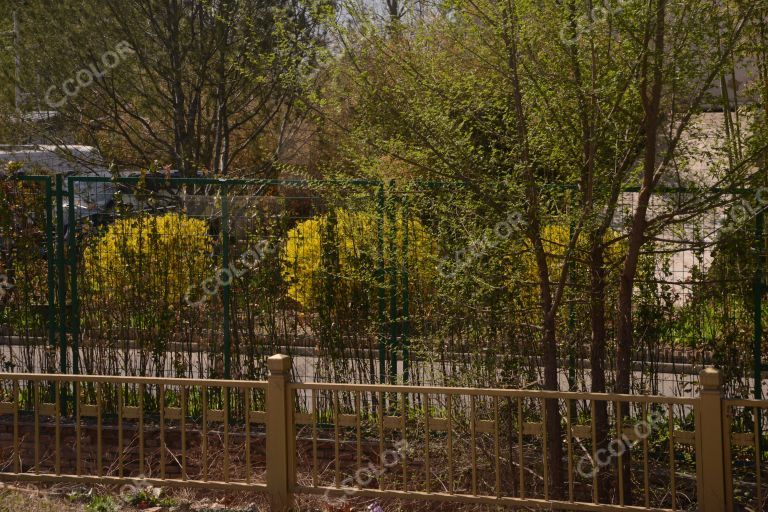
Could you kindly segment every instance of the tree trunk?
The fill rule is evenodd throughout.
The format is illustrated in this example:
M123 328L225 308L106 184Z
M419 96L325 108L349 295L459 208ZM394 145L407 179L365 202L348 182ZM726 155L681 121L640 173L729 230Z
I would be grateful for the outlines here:
M547 399L545 403L547 446L547 462L549 470L548 478L551 486L550 493L552 498L558 499L563 496L564 481L562 431L561 418L558 399ZM551 391L558 391L558 376L556 328L554 315L545 314L544 322L544 389Z
M606 353L606 323L605 301L606 275L602 235L590 240L591 248L589 261L590 279L590 316L591 332L590 361L591 391L595 393L603 393L607 392L605 367ZM593 401L594 413L596 445L596 450L605 450L609 446L607 401ZM611 475L608 470L598 471L597 491L599 503L607 503L609 499L609 490L611 486Z
M172 0L169 4L168 22L170 68L173 72L173 76L168 78L171 82L173 111L174 137L174 166L180 171L183 176L191 176L191 172L192 140L188 131L185 106L186 102L186 97L183 86L183 78L182 74L183 64L182 59L180 25L182 15L177 0Z

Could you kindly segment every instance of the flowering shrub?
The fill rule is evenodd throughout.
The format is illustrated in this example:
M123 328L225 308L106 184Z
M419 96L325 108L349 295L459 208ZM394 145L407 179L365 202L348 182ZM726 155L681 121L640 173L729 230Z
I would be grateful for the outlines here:
M434 283L435 277L436 244L418 220L410 219L407 223L407 237L402 219L398 218L392 227L390 218L383 222L382 237L378 234L379 222L376 213L356 212L340 209L323 216L303 221L289 231L282 258L283 277L288 284L288 297L305 307L320 303L329 295L340 296L372 297L379 284L381 263L386 269L397 268L399 273L406 261L404 254L407 249L407 265L410 286L426 292ZM385 286L389 286L389 276L385 276ZM396 235L392 238L393 227Z
M86 247L84 254L85 278L90 292L98 295L103 306L127 303L141 304L141 309L161 311L178 309L184 304L183 299L188 288L199 283L213 269L212 243L206 222L177 213L118 219L100 236Z

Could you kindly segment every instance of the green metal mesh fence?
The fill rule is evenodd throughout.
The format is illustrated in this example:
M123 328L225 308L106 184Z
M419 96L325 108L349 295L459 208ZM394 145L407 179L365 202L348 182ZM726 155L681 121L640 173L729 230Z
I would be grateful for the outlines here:
M56 308L59 289L54 266L53 193L53 181L46 177L24 179L20 181L0 181L0 297L0 363L3 371L20 371L29 372L57 370Z
M79 372L83 373L262 379L266 376L265 358L279 351L294 356L296 377L305 381L390 382L484 386L535 386L542 376L538 272L523 231L523 214L513 209L480 209L465 188L450 184L208 179L41 177L3 181L2 264L13 286L0 300L0 329L4 370ZM724 368L732 394L749 395L755 359L759 362L762 317L760 210L734 217L733 207L687 208L697 194L676 189L659 194L651 206L652 233L644 247L634 298L634 386L640 391L691 394L698 366L712 363ZM579 242L557 324L562 389L590 389L590 278L586 248ZM606 238L606 366L610 383L615 357L616 291L628 218L634 210L636 191L625 192ZM547 212L542 231L554 282L559 274L579 210L574 206L572 188L561 187L546 191Z

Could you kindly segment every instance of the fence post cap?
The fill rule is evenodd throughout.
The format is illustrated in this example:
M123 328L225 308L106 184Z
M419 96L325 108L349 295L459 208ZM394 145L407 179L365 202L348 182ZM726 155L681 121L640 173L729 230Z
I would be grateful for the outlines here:
M292 364L291 357L283 354L278 354L272 356L268 358L268 367L271 374L281 374L289 372Z
M702 369L699 375L700 379L700 383L703 389L717 389L719 390L722 384L722 377L721 373L718 369L711 367L706 368Z

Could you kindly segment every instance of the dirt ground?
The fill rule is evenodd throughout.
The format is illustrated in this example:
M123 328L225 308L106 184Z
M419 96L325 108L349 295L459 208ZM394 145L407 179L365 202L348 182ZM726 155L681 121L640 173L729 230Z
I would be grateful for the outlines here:
M155 489L132 495L113 488L65 485L55 486L37 486L29 484L8 485L0 483L0 512L198 512L270 512L264 496L259 494L244 494L198 491L183 489L163 491ZM339 502L328 502L319 497L298 498L295 512L475 512L497 510L493 507L463 506L456 504L385 502L366 500Z
M124 489L112 489L104 487L62 486L39 487L32 485L0 485L0 512L119 512L123 511L166 512L255 512L269 511L264 497L257 495L242 495L201 493L187 490L175 490L166 492L159 489L150 489L126 493Z

